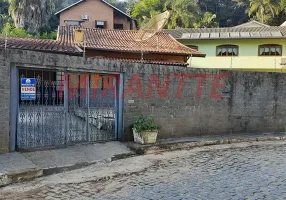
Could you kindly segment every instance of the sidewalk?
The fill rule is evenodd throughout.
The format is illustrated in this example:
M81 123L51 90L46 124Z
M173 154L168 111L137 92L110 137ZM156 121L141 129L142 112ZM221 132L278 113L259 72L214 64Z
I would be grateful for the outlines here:
M131 142L127 142L123 144L119 142L112 142L92 144L86 144L73 146L63 149L50 150L24 153L13 153L0 155L0 187L15 183L34 179L39 177L76 169L99 163L104 163L132 156L136 154L149 154L167 151L179 150L212 145L237 143L242 142L269 141L277 141L286 140L286 133L265 133L261 134L253 134L225 135L207 136L159 140L157 144L151 145L142 145Z
M237 143L244 142L267 141L277 141L286 140L286 133L261 133L259 134L240 134L224 135L206 136L202 136L183 138L161 139L156 144L152 145L145 145L137 144L133 142L129 142L125 143L128 148L132 150L137 154L143 155L144 154L149 154L158 153L166 151L170 151L186 149L190 149L195 147L199 147L212 145L227 144Z
M79 145L73 146L63 149L50 150L33 152L25 153L12 153L8 154L0 155L0 187L3 186L18 182L35 179L44 175L49 175L66 171L80 168L94 164L104 162L110 162L117 159L124 158L135 154L126 147L126 146L119 142L106 142L108 143L103 143Z
M25 158L22 154L18 153L12 153L8 154L0 155L0 187L3 186L13 183L34 179L43 175L43 170L37 166L29 160Z

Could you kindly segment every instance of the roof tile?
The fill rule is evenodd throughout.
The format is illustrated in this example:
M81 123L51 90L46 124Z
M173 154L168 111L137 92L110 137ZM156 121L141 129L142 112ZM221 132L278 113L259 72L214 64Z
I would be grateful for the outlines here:
M135 40L136 35L136 31L124 30L116 30L98 29L84 28L85 38L85 45L87 49L103 50L108 51L131 52L137 52L160 53L173 54L204 57L206 55L185 46L177 41L170 35L166 33L160 32L149 39L144 41L139 41L139 42ZM79 29L78 27L68 26L63 26L59 28L58 39L60 42L67 43L73 43L74 39L74 29ZM82 44L77 44L81 47L85 46Z
M211 37L211 39L223 39L225 38L223 33L226 33L230 35L230 38L281 38L286 37L286 27L280 26L275 26L253 27L245 27L241 26L243 27L237 27L215 28L201 28L197 29L193 28L185 29L167 29L163 30L163 32L171 34L174 38L179 39L195 39L191 37L187 38L186 37L182 38L183 34L187 35L188 34L196 34L200 33L201 34L199 38L194 38L197 39L209 39L208 37L204 37L204 36L209 34L220 33L220 37L219 38ZM264 33L262 34L256 34L258 33ZM234 33L238 33L238 35L236 34Z
M79 54L83 51L74 45L69 44L54 40L43 40L31 38L15 38L7 37L9 38L1 37L0 35L0 48L5 48L5 42L6 44L6 48L17 49L32 50L36 51L51 52L67 54Z
M170 65L185 66L189 64L187 63L177 62L173 61L169 61L153 60L148 60L134 59L116 58L108 57L108 58L100 56L94 56L96 57L92 57L98 59L111 60L127 62L137 63L150 64L168 65Z

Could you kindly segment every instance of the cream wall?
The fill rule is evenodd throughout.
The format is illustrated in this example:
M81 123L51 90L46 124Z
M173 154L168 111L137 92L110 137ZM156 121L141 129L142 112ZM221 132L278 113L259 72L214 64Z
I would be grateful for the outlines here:
M191 67L200 68L222 68L245 69L257 69L254 71L274 71L282 68L281 64L281 58L286 58L286 39L246 39L242 40L190 40L186 41L186 40L179 41L186 45L195 45L199 47L199 51L206 54L206 58L192 58L188 61L191 62ZM258 46L264 44L278 44L282 45L282 56L268 56L270 57L262 56L258 56ZM216 46L224 44L231 44L239 46L239 56L229 57L216 57Z

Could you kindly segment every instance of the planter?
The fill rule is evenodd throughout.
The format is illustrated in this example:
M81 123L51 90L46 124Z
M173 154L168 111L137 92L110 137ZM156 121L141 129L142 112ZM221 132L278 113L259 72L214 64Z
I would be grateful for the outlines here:
M134 142L141 144L155 144L157 140L157 136L159 131L158 130L150 131L145 131L139 134L136 130L136 129L133 128Z

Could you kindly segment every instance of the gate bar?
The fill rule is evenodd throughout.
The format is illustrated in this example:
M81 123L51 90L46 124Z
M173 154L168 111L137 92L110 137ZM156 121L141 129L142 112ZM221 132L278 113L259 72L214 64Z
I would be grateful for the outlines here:
M89 124L90 108L90 83L89 85L90 81L90 76L88 73L86 76L86 92L87 96L86 94L87 102L87 140L89 143L91 139L90 134Z
M63 75L64 79L64 118L65 116L64 123L65 139L65 143L67 146L68 142L68 136L69 130L68 121L69 123L68 116L68 105L69 107L68 102L69 104L68 99L69 95L68 84L69 75L64 73Z

